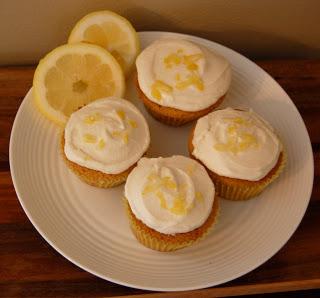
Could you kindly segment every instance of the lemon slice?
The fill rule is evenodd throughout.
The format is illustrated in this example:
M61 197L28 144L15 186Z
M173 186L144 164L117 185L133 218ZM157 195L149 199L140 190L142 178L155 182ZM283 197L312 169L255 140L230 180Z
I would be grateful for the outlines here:
M100 11L91 13L82 18L75 26L71 32L68 41L68 43L84 42L98 45L108 50L116 59L121 66L125 74L128 75L140 50L140 43L136 31L128 20L121 16L113 12L105 10L107 11Z
M59 124L63 125L72 112L85 105L99 98L111 96L115 96L122 97L125 89L124 77L121 67L110 53L101 47L94 45L82 43L71 45L63 45L55 49L46 55L40 62L35 71L33 82L33 92L36 104L43 113L51 120Z

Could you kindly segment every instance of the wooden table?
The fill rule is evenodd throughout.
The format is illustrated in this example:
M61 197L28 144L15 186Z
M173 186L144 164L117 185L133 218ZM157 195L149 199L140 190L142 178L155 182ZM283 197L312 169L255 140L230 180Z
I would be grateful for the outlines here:
M7 297L27 296L40 297L74 296L79 297L135 295L135 297L182 297L181 293L156 293L124 287L100 279L80 269L68 261L55 251L37 232L24 213L16 196L10 175L8 146L11 128L16 113L22 100L32 83L34 67L0 67L0 296ZM300 226L288 243L271 259L255 270L235 280L214 288L204 289L196 292L203 297L216 297L234 295L298 290L305 289L320 289L320 175L320 60L282 60L280 61L257 61L258 64L273 76L288 93L298 108L307 126L311 139L314 153L315 165L315 174L314 187L310 204ZM194 297L195 292L185 292L183 297Z

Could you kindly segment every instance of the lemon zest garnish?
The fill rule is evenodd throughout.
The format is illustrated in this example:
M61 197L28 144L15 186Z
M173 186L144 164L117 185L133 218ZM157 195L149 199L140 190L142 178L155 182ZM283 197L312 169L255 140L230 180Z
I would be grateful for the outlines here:
M148 181L153 181L157 179L158 179L158 175L155 173L150 173L147 178Z
M105 142L103 139L100 139L98 143L98 147L100 150L104 149L106 143Z
M131 127L133 128L137 128L137 124L135 120L130 119L129 121L128 121Z
M181 55L179 55L175 53L172 53L170 54L166 57L164 59L164 64L165 64L167 68L171 68L174 64L177 65L181 64L182 60L182 59Z
M178 191L173 200L173 204L171 208L168 207L166 202L165 197L161 189L163 187L168 190L177 190L177 185L175 181L170 176L160 177L155 173L150 173L147 178L147 182L143 189L142 194L144 196L153 192L159 200L162 208L167 210L174 214L178 215L182 215L186 214L188 210L186 207L185 191L185 187L183 187Z
M158 100L161 100L162 97L161 92L170 93L173 91L173 88L169 85L160 80L156 80L152 85L151 88L151 92L152 96Z
M122 134L122 132L120 131L114 131L110 134L114 137L120 137Z
M124 143L124 144L128 144L129 135L128 134L126 131L115 131L111 133L112 136L118 138L116 137L120 137Z
M83 141L87 143L96 143L97 139L98 138L94 135L90 134L86 133L88 134L84 134L83 137Z
M173 181L171 177L162 177L161 180L161 186L162 184L165 188L174 190L177 189L177 185L176 185L175 181Z
M195 54L191 55L184 55L183 58L183 63L187 68L189 70L193 71L198 69L198 65L196 63L199 59L203 58L203 55L201 54Z
M251 126L251 125L250 121L241 117L235 117L231 118L224 118L224 120L232 123L236 125L238 124L239 125L247 126Z
M231 124L227 128L227 143L218 143L213 146L217 151L226 152L228 151L236 154L247 150L251 147L256 148L259 146L257 138L253 134L240 130L245 127L250 127L252 124L247 120L243 118L239 117L233 118L226 118L225 120Z
M197 201L201 202L205 201L204 200L203 196L201 192L195 192L195 197Z
M152 193L159 189L159 185L157 184L149 184L147 183L144 188L142 192L142 195L146 195L150 193Z
M170 54L164 58L164 63L167 68L171 68L175 65L177 65L184 64L188 70L189 70L193 71L198 69L198 65L195 63L202 58L203 58L203 55L199 53L199 54L186 55L182 55L183 52L182 49L178 49L176 53L172 53Z
M118 110L116 111L118 116L123 120L125 120L126 115L124 111L120 109L121 110Z
M228 126L227 131L228 134L232 134L236 132L237 128L237 127L233 125L229 125L231 126Z
M157 190L156 195L160 202L160 207L164 209L167 209L167 206L165 198L163 192L159 191L158 192Z
M144 195L155 191L163 187L169 190L175 190L177 189L177 185L175 181L170 177L169 176L161 177L154 173L150 173L148 177L147 178L148 181L143 191L143 193Z
M128 133L125 132L122 137L124 143L127 144L128 144L128 140L129 138Z
M185 201L185 196L182 194L180 193L174 198L173 205L170 209L170 211L174 214L179 215L183 215L187 213L187 211Z
M177 82L175 86L178 90L183 90L192 85L196 87L200 91L204 91L204 85L202 80L197 72L199 66L196 62L202 58L203 58L203 54L199 53L190 55L182 55L182 49L178 49L176 53L172 53L164 58L164 63L167 68L171 68L175 65L183 64L190 72L186 79L182 81L179 73L176 74L175 79ZM157 80L151 87L151 92L152 96L158 100L161 100L162 96L161 95L161 91L169 93L173 92L172 91L172 87L166 84L161 81Z
M176 88L179 90L183 90L192 85L194 85L198 90L203 91L204 89L204 87L202 79L198 76L194 74L190 75L189 75L186 80L176 83Z

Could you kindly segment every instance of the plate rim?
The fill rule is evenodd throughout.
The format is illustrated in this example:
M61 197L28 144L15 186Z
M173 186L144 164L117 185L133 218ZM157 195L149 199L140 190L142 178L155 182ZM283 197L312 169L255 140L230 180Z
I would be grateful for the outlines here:
M313 188L314 174L314 158L310 159L310 173L311 178L310 183L306 192L308 193L304 210L303 211L300 220L295 223L292 230L287 239L270 255L266 258L240 273L234 275L231 279L229 278L219 282L214 282L197 285L199 286L184 287L170 288L163 287L141 286L103 275L81 264L70 256L62 251L56 244L52 242L46 234L35 222L25 205L19 190L18 182L16 181L15 172L16 170L13 166L13 140L15 133L18 120L28 97L32 95L32 85L31 87L24 97L15 116L10 135L9 146L9 163L11 176L13 184L17 197L22 208L33 226L46 242L56 250L60 254L69 261L83 270L100 278L120 285L132 288L153 291L169 292L178 291L184 291L204 289L210 287L223 284L238 278L254 270L262 265L270 259L283 248L295 232L300 224L305 215L307 209L309 205ZM142 35L162 34L175 35L179 37L192 39L216 44L231 51L234 55L239 55L248 62L255 65L261 71L270 79L281 88L290 101L301 120L304 132L308 140L307 147L313 158L311 139L303 119L295 104L287 93L277 81L268 73L253 61L236 51L220 43L204 38L188 34L175 32L159 31L138 31L139 38Z

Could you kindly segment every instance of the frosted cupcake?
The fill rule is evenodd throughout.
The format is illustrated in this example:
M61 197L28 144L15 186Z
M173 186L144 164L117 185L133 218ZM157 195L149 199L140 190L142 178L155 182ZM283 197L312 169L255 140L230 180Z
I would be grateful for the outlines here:
M198 120L189 140L189 149L191 156L201 162L206 168L215 185L217 193L221 197L232 200L245 200L256 196L262 192L265 188L279 176L285 164L285 153L281 142L271 126L259 116L251 110L249 111L235 110L230 108L213 112Z
M177 126L199 118L207 114L221 104L229 87L231 79L231 67L227 60L223 57L205 47L183 39L167 39L159 39L141 52L136 61L137 73L137 86L140 97L148 111L157 119L162 122L170 125Z
M190 245L196 242L205 236L213 225L216 220L219 205L218 200L215 196L215 188L204 167L199 163L189 158L182 156L174 156L166 158L142 158L130 174L125 185L125 192L126 202L131 228L137 240L147 247L160 251L173 251Z
M143 116L137 108L127 100L113 97L109 97L95 101L85 106L72 114L67 122L62 139L63 156L69 168L85 182L94 186L106 188L115 186L124 182L136 163L144 154L149 147L150 139L149 129L146 121Z

